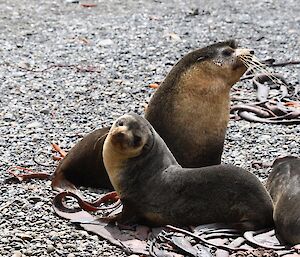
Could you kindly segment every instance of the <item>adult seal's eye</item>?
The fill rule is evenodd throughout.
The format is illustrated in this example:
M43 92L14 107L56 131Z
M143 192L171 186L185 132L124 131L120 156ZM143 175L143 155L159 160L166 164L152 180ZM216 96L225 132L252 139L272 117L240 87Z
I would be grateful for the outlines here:
M222 55L226 57L228 57L232 55L233 51L232 49L225 49L222 51Z

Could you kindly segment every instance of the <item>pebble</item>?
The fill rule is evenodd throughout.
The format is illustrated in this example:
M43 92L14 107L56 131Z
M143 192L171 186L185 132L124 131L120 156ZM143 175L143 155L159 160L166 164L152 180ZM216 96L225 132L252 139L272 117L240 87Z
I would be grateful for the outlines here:
M47 245L47 253L51 253L55 251L55 247L54 246L50 244L51 245Z
M98 41L98 45L104 47L113 45L115 43L110 39L106 39Z
M15 235L19 237L23 240L29 240L29 241L33 239L32 234L31 236L30 232L28 232L26 233L17 234Z
M33 122L32 122L27 125L26 126L27 129L37 128L41 128L43 125L41 122L35 121Z
M49 114L50 112L51 111L47 108L43 109L40 111L40 112L44 114Z
M2 238L1 237L0 242L5 244L9 243L9 240L6 238Z
M22 253L19 251L15 251L12 256L13 257L23 257Z
M15 121L15 118L13 114L11 113L6 113L3 118L3 120L7 122L11 121Z

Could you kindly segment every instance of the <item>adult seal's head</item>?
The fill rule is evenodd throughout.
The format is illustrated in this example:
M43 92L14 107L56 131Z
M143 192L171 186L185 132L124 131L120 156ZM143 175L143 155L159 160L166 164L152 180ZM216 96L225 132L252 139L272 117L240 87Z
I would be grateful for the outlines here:
M300 158L291 156L286 156L288 157L279 158L274 161L271 172L268 178L266 186L274 202L274 216L275 228L278 235L279 239L286 243L293 245L300 244Z
M247 69L244 63L244 58L252 59L253 50L238 48L234 40L218 43L194 51L186 55L174 66L153 96L150 101L145 116L146 118L164 140L179 163L184 167L199 167L220 164L226 130L229 119L229 112L230 98L229 93L230 89L240 78Z
M123 204L122 221L136 217L138 222L143 222L150 225L159 226L168 224L179 225L195 225L211 223L226 223L235 224L237 228L248 229L258 229L273 225L272 212L272 202L270 197L263 186L254 175L240 168L230 165L218 165L207 167L191 169L181 168L164 142L151 126L147 120L134 114L121 116L113 125L104 143L103 152L103 160L110 179Z

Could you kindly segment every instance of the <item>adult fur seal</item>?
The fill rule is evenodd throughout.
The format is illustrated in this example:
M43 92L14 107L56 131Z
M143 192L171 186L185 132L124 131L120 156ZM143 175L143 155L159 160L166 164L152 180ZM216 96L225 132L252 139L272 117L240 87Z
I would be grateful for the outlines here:
M110 130L104 142L103 153L104 164L110 179L124 206L122 220L134 217L139 221L154 226L160 226L168 224L179 225L194 225L210 223L221 223L234 224L241 229L258 229L272 226L273 222L272 213L273 208L271 199L265 188L255 176L243 169L230 165L218 165L200 168L183 168L179 165L166 145L147 120L135 114L126 114L115 121Z
M165 141L179 163L185 167L201 167L220 163L223 149L224 138L229 117L229 90L247 69L239 57L254 54L250 50L237 48L235 41L226 41L193 51L185 56L174 66L152 98L146 112L146 117ZM110 128L104 128L88 135L75 145L55 171L54 185L65 179L76 185L92 186L103 188L112 188L106 174L101 157L103 140L98 141Z
M231 88L240 78L247 69L239 56L252 56L253 52L247 49L238 49L234 41L228 41L209 46L192 52L183 57L173 68L151 99L146 112L145 116L166 143L178 162L184 167L199 167L220 164L225 135L229 118L230 98L229 93Z
M293 245L300 244L300 158L288 156L287 157L276 159L272 166L272 170L268 178L266 186L274 202L274 215L275 229L280 240L286 243Z

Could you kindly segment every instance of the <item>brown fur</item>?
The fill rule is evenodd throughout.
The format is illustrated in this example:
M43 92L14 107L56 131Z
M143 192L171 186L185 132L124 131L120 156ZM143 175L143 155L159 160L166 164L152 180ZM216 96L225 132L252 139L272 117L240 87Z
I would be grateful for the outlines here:
M86 136L69 151L65 158L61 161L56 170L52 182L52 186L55 188L62 188L69 187L69 182L73 183L76 186L87 186L99 188L104 188L113 189L103 163L102 154L102 150L104 141L109 130L109 127L96 130Z
M179 163L184 167L199 167L217 164L221 163L221 158L226 130L229 119L229 112L230 100L229 91L233 84L239 80L240 76L246 71L246 67L242 63L235 54L249 54L249 50L237 50L231 41L223 43L219 43L203 49L197 50L187 55L175 65L152 98L148 106L145 116L164 140ZM228 60L220 56L220 50L227 47L233 51L233 56Z
M279 239L286 243L293 245L300 244L300 158L290 156L277 159L274 163L270 174L268 178L266 186L274 202L274 216L275 228L278 235Z

